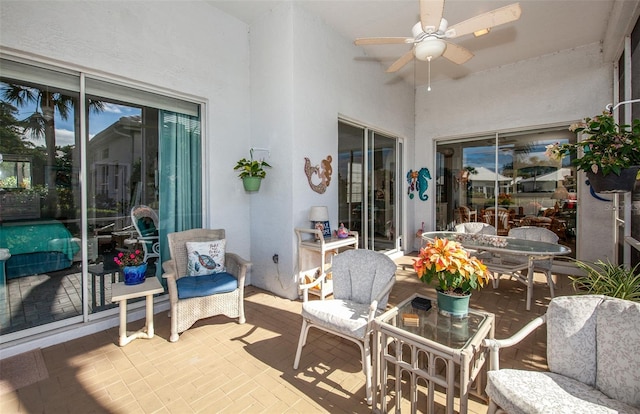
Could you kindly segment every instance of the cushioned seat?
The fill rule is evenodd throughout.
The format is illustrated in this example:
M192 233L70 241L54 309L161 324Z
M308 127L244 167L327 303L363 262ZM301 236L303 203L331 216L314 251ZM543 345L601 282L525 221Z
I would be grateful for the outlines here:
M327 300L309 301L307 293L303 292L302 317L303 321L294 363L294 369L298 368L303 348L306 344L308 331L311 327L322 330L349 340L358 345L361 351L362 363L366 383L365 387L367 403L372 404L372 382L371 341L374 318L385 309L389 294L395 282L396 263L383 253L369 250L358 249L344 251L333 258L331 269L325 271L312 283L303 285L305 290L320 286L330 271L334 288L333 299Z
M593 387L568 377L551 372L540 372L503 369L496 371L489 371L486 391L494 403L510 414L540 413L559 414L592 413L640 413L640 410L609 397ZM509 390L518 390L517 394L510 394Z
M207 296L222 293L232 292L238 288L238 283L236 278L232 275L226 272L208 275L185 277L180 278L176 282L178 290L178 298L182 299Z
M223 314L231 318L237 318L240 324L245 323L244 304L244 288L247 269L250 263L236 254L226 251L225 229L192 229L168 234L167 236L171 258L163 263L163 277L167 280L171 310L171 331L170 342L179 340L179 333L189 329L197 320Z
M306 302L302 312L302 317L317 325L334 330L347 335L364 340L367 326L370 305L356 303L349 301L334 299L336 300L314 301Z
M488 414L494 414L501 408L510 414L527 413L640 413L640 357L637 351L640 335L640 303L598 295L578 295L554 298L550 303L546 314L533 320L510 338L504 339L485 339L483 344L490 349L491 370L487 374L486 392L490 400ZM548 372L537 372L511 369L499 370L499 349L515 345L538 327L547 323L547 356Z

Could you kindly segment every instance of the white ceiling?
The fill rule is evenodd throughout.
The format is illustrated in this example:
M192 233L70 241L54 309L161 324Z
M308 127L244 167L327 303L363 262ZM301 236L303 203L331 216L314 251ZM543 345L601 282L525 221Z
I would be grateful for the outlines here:
M616 59L621 48L620 39L628 31L640 12L639 0L520 0L522 14L519 20L495 28L486 36L475 38L471 35L463 36L452 41L470 50L475 56L463 65L457 65L441 57L431 62L431 81L460 78L470 74L528 59L597 42L604 43L605 59L611 60ZM293 0L320 17L331 27L346 38L352 40L358 37L403 36L411 37L411 28L419 19L419 0ZM209 0L208 2L249 25L266 14L284 1L260 0ZM444 15L450 26L474 16L513 3L517 1L445 0ZM354 56L354 59L370 60L372 65L381 64L380 71L384 70L409 49L411 45L376 45L363 47L367 57ZM427 82L427 63L414 60L398 72L388 75L391 80L398 76L422 86ZM621 19L624 24L608 25L609 19L619 23Z

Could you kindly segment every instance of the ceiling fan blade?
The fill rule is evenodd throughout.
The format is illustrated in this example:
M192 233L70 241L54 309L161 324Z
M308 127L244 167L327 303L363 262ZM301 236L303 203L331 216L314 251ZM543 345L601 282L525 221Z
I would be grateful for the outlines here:
M357 38L354 42L355 45L371 45L392 44L398 44L413 43L415 39L404 37L377 37L373 38Z
M387 70L386 72L389 73L396 72L412 60L414 55L413 54L413 48L410 50L393 63Z
M475 55L467 49L463 47L453 43L448 42L445 50L442 55L449 60L457 64L462 64L466 62Z
M450 33L449 38L456 38L480 30L490 28L520 19L521 11L520 3L515 3L510 5L487 12L476 16L454 25L449 28L448 33Z
M443 14L444 0L420 0L420 19L423 29L426 33L433 32L437 32L441 22Z

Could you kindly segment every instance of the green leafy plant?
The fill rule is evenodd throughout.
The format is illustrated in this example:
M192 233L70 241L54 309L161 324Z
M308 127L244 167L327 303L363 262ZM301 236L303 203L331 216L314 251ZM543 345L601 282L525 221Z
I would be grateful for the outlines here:
M436 238L425 247L420 250L418 259L414 260L413 267L422 282L429 283L436 277L440 289L444 292L450 293L467 294L473 289L479 289L489 281L490 273L485 265L477 257L472 256L457 242L444 239Z
M599 260L592 264L580 261L576 261L576 265L585 272L585 276L571 276L572 285L578 292L586 294L599 294L633 301L640 302L640 269L638 265L630 269Z
M546 146L546 154L549 158L558 159L571 155L573 164L580 170L596 173L600 172L605 176L611 173L620 174L621 170L633 166L640 165L640 119L633 120L632 125L620 125L616 123L610 112L606 111L600 115L590 118L586 118L581 122L573 125L569 128L572 132L584 134L588 136L581 141L574 144L567 143L563 144L556 143Z
M263 178L267 175L264 167L272 167L267 162L263 161L251 160L244 158L239 160L233 170L239 170L240 172L238 176L241 178L250 177L254 177Z

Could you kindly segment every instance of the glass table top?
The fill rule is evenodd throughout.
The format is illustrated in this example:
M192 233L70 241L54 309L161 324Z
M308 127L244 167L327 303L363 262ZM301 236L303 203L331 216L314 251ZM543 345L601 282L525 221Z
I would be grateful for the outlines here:
M435 298L428 298L431 302L432 308L426 311L412 307L411 298L399 305L396 312L393 310L382 315L380 321L394 326L410 333L435 342L453 349L463 349L474 336L487 318L486 314L474 311L470 309L468 316L461 318L446 316L439 313L437 307L437 302ZM408 320L405 324L405 318L407 314L416 315L418 319L417 325Z
M541 255L562 255L570 253L571 249L566 246L558 244L539 241L519 239L511 237L465 233L461 233L448 231L441 231L437 232L427 232L422 234L423 240L432 240L435 238L444 238L457 241L464 247L489 251L508 252L518 254Z

